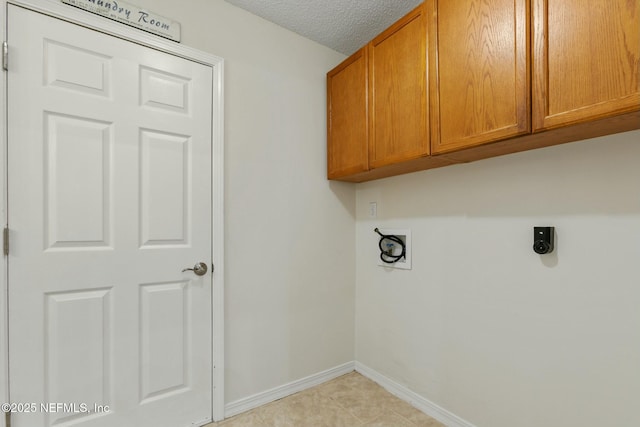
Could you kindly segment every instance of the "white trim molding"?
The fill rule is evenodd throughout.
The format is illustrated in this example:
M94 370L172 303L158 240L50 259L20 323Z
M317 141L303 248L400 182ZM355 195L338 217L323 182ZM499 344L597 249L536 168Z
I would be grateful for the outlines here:
M122 24L62 3L58 0L0 0L0 24L2 40L7 39L7 5L11 4L82 26L211 67L213 72L212 139L212 168L213 214L212 223L213 235L212 262L215 267L213 274L213 317L212 321L213 347L212 353L213 379L213 419L218 421L224 418L224 317L224 186L224 59L220 57L198 50ZM7 320L8 316L6 262L6 257L0 265L0 357L0 403L6 402L9 397L8 337ZM6 196L7 136L6 132L7 96L6 91L7 73L3 72L1 77L0 98L0 167L0 185L2 189L2 204L0 213L3 228L6 223L7 203ZM4 416L0 416L0 427L6 427Z
M0 266L0 403L5 403L9 400L8 331L8 313L7 298L8 294L7 281L7 266L8 258L3 256ZM6 184L7 162L6 156L7 150L7 125L6 121L7 117L7 100L6 96L7 82L7 72L2 70L0 80L0 178L1 194L0 219L1 228L4 228L7 223L7 188ZM0 33L2 36L0 42L7 40L7 30L6 3L4 0L0 0ZM3 412L0 412L0 427L5 427L5 417Z
M450 412L436 404L412 391L408 388L359 362L355 362L355 370L359 373L375 382L397 397L405 401L421 411L449 427L475 427L474 425Z
M245 412L263 405L313 387L354 371L355 369L355 362L349 362L292 382L227 404L225 408L225 415L227 418Z

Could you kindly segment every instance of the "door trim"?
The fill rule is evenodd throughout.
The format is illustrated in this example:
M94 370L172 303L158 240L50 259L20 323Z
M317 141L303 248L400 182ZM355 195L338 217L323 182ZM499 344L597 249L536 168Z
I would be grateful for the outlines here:
M0 0L0 21L2 40L7 40L7 5L11 4L73 23L113 36L211 67L213 72L212 139L212 261L216 268L213 273L212 306L213 315L212 320L212 372L213 420L218 421L224 419L224 279L225 275L224 262L224 94L224 59L214 55L191 48L92 14L54 0ZM0 403L8 402L9 392L8 339L8 316L7 257L3 258L0 269L0 335ZM0 219L3 228L7 223L7 72L3 72L0 87L0 178L1 196ZM0 427L5 427L5 417L0 415Z

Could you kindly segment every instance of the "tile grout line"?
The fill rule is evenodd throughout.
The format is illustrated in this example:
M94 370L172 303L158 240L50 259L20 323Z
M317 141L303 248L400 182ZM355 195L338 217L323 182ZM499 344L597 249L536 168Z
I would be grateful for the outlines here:
M402 419L406 421L411 426L417 426L417 424L412 421L398 412L394 410L391 410L392 413L398 416Z

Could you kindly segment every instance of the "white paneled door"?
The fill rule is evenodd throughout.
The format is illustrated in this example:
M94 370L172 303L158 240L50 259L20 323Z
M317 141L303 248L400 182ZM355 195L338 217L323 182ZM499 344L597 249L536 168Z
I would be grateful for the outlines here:
M8 86L8 211L12 245L8 261L10 398L13 403L31 405L26 413L13 413L11 427L68 426L91 427L179 427L205 424L212 416L211 212L212 68L12 5L8 6L8 38L10 49ZM209 271L183 271L201 262Z

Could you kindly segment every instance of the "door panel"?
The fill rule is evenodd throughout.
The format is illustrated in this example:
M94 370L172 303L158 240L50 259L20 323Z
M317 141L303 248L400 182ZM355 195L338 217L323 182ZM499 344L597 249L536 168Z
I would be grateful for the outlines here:
M109 181L112 174L110 162L110 152L112 145L112 123L105 122L84 118L45 112L44 117L45 134L43 143L44 165L45 234L47 240L46 249L67 248L108 247L111 241L110 234L112 230ZM82 216L77 215L78 211L83 212Z
M46 84L97 95L110 96L109 88L111 83L109 70L110 58L91 50L87 50L45 39L45 46L44 51L46 68L45 79Z
M54 402L110 402L111 387L113 371L110 364L113 357L110 326L111 289L94 289L85 291L72 291L49 294L45 296L45 335L46 345L45 349L46 373L44 380L48 387L49 401ZM51 412L47 425L61 423L80 418L79 413ZM83 342L79 343L78 337L82 337Z
M211 263L211 184L212 68L14 6L9 6L8 34L13 58L8 77L8 198L12 248L9 258L9 317L10 397L12 401L67 405L30 414L13 414L13 427L68 425L84 427L174 427L200 425L212 419L211 344L211 273L201 276L182 270L198 262Z
M188 379L190 375L190 367L187 362L191 357L188 340L189 336L187 315L189 311L189 289L187 281L172 283L147 284L140 287L140 314L141 366L142 370L140 378L141 394L142 401L161 398L169 394L184 391L188 386Z
M141 101L143 105L176 112L188 114L189 96L189 79L179 76L171 75L160 70L146 67L141 67Z
M188 245L190 222L188 207L190 203L190 137L181 135L174 135L147 130L141 130L140 164L141 182L140 190L142 211L140 227L142 231L141 246L145 247L156 245ZM157 212L163 212L163 215L156 215Z

